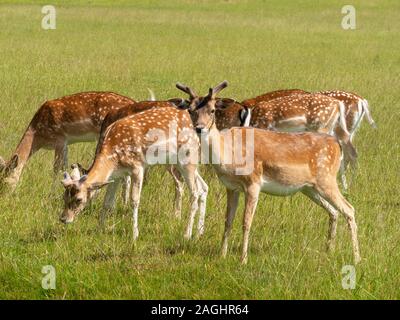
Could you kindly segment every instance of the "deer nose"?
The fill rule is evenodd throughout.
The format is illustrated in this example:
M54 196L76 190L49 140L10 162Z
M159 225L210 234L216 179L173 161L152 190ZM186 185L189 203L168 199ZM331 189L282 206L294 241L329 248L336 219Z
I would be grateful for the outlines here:
M195 128L197 134L199 134L206 133L207 131L207 130L204 125L200 125Z

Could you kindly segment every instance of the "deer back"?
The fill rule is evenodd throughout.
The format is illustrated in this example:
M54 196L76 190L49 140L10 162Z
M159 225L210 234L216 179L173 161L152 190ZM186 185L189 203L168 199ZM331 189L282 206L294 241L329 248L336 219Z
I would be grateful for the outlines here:
M198 145L198 139L193 129L192 122L187 111L176 108L174 104L167 102L153 102L154 107L132 115L123 118L116 121L107 128L104 138L99 144L97 156L105 156L113 158L123 166L132 166L136 162L146 162L145 155L149 148L155 144L161 144L167 147L169 143L176 144L177 148L191 140ZM160 132L164 136L161 140L159 136ZM180 134L185 130L185 134Z
M295 94L308 94L309 92L299 89L281 89L283 90L278 90L269 92L258 96L257 97L244 100L241 103L245 106L249 107L250 108L254 107L257 103L261 102L265 102L278 98Z

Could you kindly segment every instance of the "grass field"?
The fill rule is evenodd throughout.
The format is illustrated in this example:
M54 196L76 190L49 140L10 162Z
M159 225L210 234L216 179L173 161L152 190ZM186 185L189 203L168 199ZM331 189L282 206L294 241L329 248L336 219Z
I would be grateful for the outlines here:
M9 158L34 113L43 101L76 92L91 90L111 90L139 100L148 98L147 88L152 88L160 100L181 95L173 86L177 80L203 90L225 79L231 82L223 95L242 99L276 89L297 87L307 90L340 89L356 92L368 99L379 130L373 130L365 120L354 141L360 153L358 170L349 175L351 186L347 197L356 209L363 262L357 266L356 290L342 289L342 266L352 263L351 241L344 219L340 216L336 250L329 255L324 251L329 215L304 197L280 198L262 195L252 228L248 265L242 267L239 262L242 235L240 210L236 219L228 255L224 261L219 254L224 221L225 191L209 168L201 168L210 187L205 234L201 239L185 243L183 236L188 210L187 195L182 222L172 218L173 182L163 169L154 169L143 191L139 217L140 237L134 246L131 240L131 214L119 201L115 212L110 216L104 234L97 229L97 215L101 207L100 199L84 212L74 224L66 227L57 221L62 207L62 185L51 181L53 153L41 151L29 162L15 195L0 198L0 298L53 299L158 299L400 299L400 222L399 177L400 25L398 0L351 1L357 10L357 30L344 31L341 27L343 1L241 1L237 0L169 1L67 1L52 1L57 10L57 30L41 30L41 1L0 1L0 155ZM70 162L91 163L96 144L78 144L71 147ZM57 273L56 290L46 290L41 288L42 268L53 264Z

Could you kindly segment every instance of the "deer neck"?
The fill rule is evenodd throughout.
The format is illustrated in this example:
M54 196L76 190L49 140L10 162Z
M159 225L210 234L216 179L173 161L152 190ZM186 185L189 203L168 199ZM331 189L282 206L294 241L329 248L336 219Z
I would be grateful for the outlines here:
M219 165L224 163L224 155L231 152L231 145L225 143L226 137L214 126L203 136L201 136L202 156L202 162L206 163L210 163L215 165Z
M8 184L14 189L19 180L23 170L29 158L36 150L34 147L35 133L33 129L29 127L24 134L13 154L18 156L18 163L16 167L11 171L6 179L5 179Z
M88 186L95 184L102 183L106 183L110 181L115 170L116 166L115 162L113 160L102 154L98 154L95 159L95 160L88 173L87 178L85 182Z

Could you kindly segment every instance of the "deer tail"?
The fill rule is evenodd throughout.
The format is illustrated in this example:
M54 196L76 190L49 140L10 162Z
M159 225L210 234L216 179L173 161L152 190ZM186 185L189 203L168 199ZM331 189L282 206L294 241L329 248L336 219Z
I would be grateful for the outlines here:
M365 99L363 99L362 102L363 112L364 110L367 120L371 126L375 129L377 128L377 126L371 115L370 111L369 110L369 104L367 100Z
M243 127L249 127L250 125L251 116L251 112L250 108L249 108L245 106L244 107L240 112L240 126Z
M146 89L148 90L150 95L150 99L148 100L152 101L156 101L156 98L154 92L149 88Z

